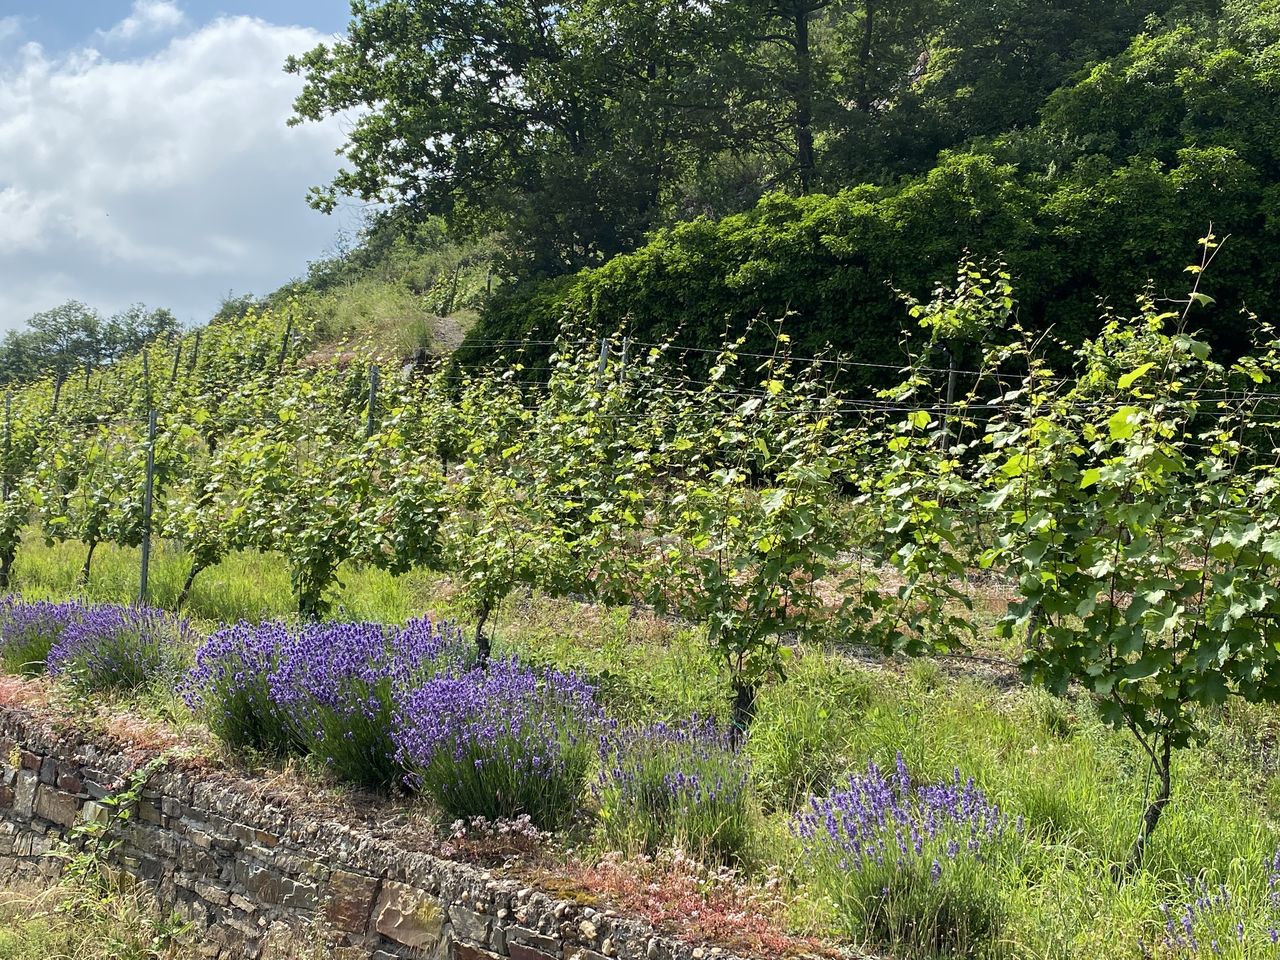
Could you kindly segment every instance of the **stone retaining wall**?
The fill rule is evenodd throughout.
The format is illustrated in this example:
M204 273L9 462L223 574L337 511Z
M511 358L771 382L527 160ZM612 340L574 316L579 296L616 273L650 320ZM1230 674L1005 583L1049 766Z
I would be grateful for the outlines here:
M699 960L713 957L734 960L726 950L683 944L655 932L650 924L551 896L476 867L409 850L355 827L263 799L254 783L219 773L201 774L160 770L150 778L130 819L113 827L108 862L146 884L164 909L172 909L205 933L204 954L217 959L270 957L275 943L317 937L335 946L335 956L357 960L428 958L435 960L608 960ZM101 802L137 769L137 763L80 738L58 732L27 710L0 706L0 878L53 879L66 860L58 855L77 823L110 818L111 808Z

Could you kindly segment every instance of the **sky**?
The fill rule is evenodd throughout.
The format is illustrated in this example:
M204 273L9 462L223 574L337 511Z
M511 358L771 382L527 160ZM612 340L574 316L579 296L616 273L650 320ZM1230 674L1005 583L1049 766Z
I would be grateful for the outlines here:
M307 262L332 252L337 235L358 229L362 210L354 203L327 217L306 206L307 189L330 180L340 163L341 120L286 127L301 80L282 71L284 59L344 33L348 15L346 0L0 0L0 331L19 328L30 315L75 298L109 315L137 302L171 309L184 324L205 322L227 294L265 293L305 271Z

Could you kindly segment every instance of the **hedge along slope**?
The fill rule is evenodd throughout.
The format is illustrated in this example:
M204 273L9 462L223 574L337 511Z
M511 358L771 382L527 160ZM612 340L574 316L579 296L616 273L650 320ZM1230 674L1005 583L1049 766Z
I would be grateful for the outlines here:
M715 347L726 322L736 329L758 314L774 320L788 310L798 351L815 352L828 342L858 361L897 364L905 313L894 287L926 300L935 283L948 277L965 248L977 257L1004 256L1014 274L1022 323L1074 343L1100 329L1101 301L1127 311L1134 291L1151 279L1156 296L1183 292L1183 266L1195 256L1197 239L1209 231L1232 236L1207 280L1206 291L1224 303L1243 304L1262 314L1280 286L1280 264L1274 255L1280 231L1280 4L1236 4L1214 32L1180 28L1136 39L1129 49L1054 93L1037 128L1013 131L961 153L944 154L931 172L893 186L857 186L831 196L766 196L753 211L719 220L698 219L659 233L645 247L574 276L516 287L490 304L459 357L465 362L494 353L490 341L546 338L566 318L611 330L627 317L633 336L650 341L678 331L678 343ZM1211 315L1209 340L1229 355L1242 347L1249 319L1224 309Z
M966 248L978 257L1004 257L1016 280L1022 323L1034 329L1053 328L1057 336L1075 343L1099 328L1100 299L1126 310L1133 291L1152 278L1157 295L1178 289L1183 267L1195 254L1196 240L1210 228L1234 234L1208 281L1211 293L1227 302L1255 303L1276 287L1277 265L1264 255L1276 229L1259 212L1258 182L1241 162L1217 149L1185 151L1178 166L1167 170L1154 163L1116 167L1090 185L1072 182L1047 195L1040 190L1049 180L1020 177L1015 167L978 154L951 157L920 180L894 190L863 185L832 196L767 196L754 211L715 222L702 218L660 233L646 247L574 276L520 287L492 302L457 355L462 363L484 360L495 351L488 341L548 339L566 318L592 329L612 329L623 321L633 337L651 342L672 334L680 345L715 348L726 326L739 330L755 317L777 319L790 311L787 327L799 353L816 354L828 344L859 362L897 364L904 358L901 341L908 318L897 289L925 299ZM1247 321L1224 312L1215 316L1212 340L1229 352L1241 342ZM881 381L864 370L853 375L855 383Z

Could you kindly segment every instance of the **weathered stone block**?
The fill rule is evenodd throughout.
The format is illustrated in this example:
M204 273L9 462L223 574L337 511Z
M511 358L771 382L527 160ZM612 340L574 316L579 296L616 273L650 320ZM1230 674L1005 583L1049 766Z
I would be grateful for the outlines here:
M363 933L367 930L379 884L376 879L336 869L331 875L326 891L324 914L326 921L337 930L352 933Z
M34 811L36 815L55 823L69 827L76 822L79 811L79 802L74 796L64 793L45 783L40 783L37 787L35 796Z
M517 925L505 927L504 933L510 950L514 950L516 946L529 947L544 953L558 954L560 948L559 943L556 939L539 933L535 930Z
M492 918L460 906L455 905L449 908L449 919L453 926L456 936L460 939L487 946Z
M109 808L100 803L91 800L83 803L80 812L81 821L95 823L105 827L110 821L111 814Z
M73 772L69 772L67 768L59 771L57 779L57 785L60 790L72 794L79 794L84 790L83 780Z
M218 906L228 906L230 902L230 891L205 881L198 881L195 885L195 893L206 902Z
M486 949L482 949L458 942L452 944L450 955L453 960L502 960L501 956Z
M386 882L375 909L374 926L376 931L394 941L415 949L425 949L440 942L445 916L436 901L421 890L399 883Z
M156 798L149 798L144 796L137 801L136 810L137 817L144 822L159 825L163 823L163 816Z
M525 944L513 943L508 941L508 950L511 960L558 960L560 955L558 951L552 952L535 948Z
M38 782L38 777L35 771L28 769L24 769L18 773L15 788L14 810L21 816L29 818L33 815L36 789Z

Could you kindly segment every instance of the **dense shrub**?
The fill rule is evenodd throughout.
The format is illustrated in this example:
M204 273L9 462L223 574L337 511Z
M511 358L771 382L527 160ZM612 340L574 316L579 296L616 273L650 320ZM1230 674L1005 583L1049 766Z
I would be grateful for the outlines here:
M822 799L812 797L810 807L792 822L818 884L835 904L841 925L852 935L893 948L897 957L998 956L1004 906L997 875L999 862L1021 830L969 780L964 782L958 770L952 782L915 785L900 755L894 771L887 776L873 762L865 774L851 777L847 788Z
M254 625L243 622L217 630L198 650L194 666L183 685L184 696L190 706L199 713L214 734L230 746L251 748L279 756L302 750L303 743L288 706L277 702L273 694L271 680L290 634L286 625L273 622Z
M155 609L108 606L86 608L80 617L65 627L58 641L47 653L48 673L69 682L83 693L111 690L136 690L150 685L171 684L180 676L195 646L195 635L188 623Z
M678 332L677 343L715 349L726 322L737 330L759 314L774 318L792 312L788 325L798 352L812 355L828 342L862 362L899 365L903 314L894 287L923 300L966 248L978 259L1000 257L1008 263L1018 286L1021 323L1076 343L1099 330L1100 302L1123 308L1149 279L1158 295L1182 291L1181 268L1210 224L1232 240L1216 263L1210 291L1219 301L1259 309L1280 281L1273 255L1280 166L1280 126L1276 119L1276 14L1242 2L1214 30L1191 24L1136 36L1126 50L1085 72L1052 95L1042 121L940 156L930 171L889 186L859 185L828 195L766 195L753 210L717 220L702 218L659 232L645 246L567 279L518 286L490 303L469 336L466 359L495 352L485 341L549 337L565 316L610 330L625 318L634 338L657 341ZM1225 309L1207 315L1208 340L1229 354L1246 349L1249 319ZM853 382L877 382L876 370L854 371ZM988 102L972 90L965 103Z
M575 675L552 670L536 671L513 659L493 661L487 669L447 670L402 693L393 728L398 760L409 772L409 783L433 800L449 818L512 819L526 814L538 828L554 829L565 824L577 810L596 751L602 714L593 689Z
M395 689L410 689L449 662L463 661L462 642L456 629L421 618L389 633L382 625L368 623L309 625L290 637L282 651L270 682L274 702L286 708L305 750L326 762L345 781L373 788L388 788L404 776L394 758L395 746L392 737Z
M42 601L29 603L7 598L0 606L0 661L7 671L32 676L45 672L49 652L70 626L80 622L88 611L84 605L75 601L57 603Z
M730 746L728 734L712 721L695 720L681 725L657 724L642 728L618 731L604 741L601 772L595 785L604 836L611 845L628 854L652 854L674 845L692 854L725 860L739 859L747 847L751 828L748 800L748 769L745 759Z
M276 754L312 754L327 764L344 780L369 787L388 788L404 775L394 759L392 735L395 690L411 688L447 665L465 660L455 627L418 618L397 629L373 623L325 623L294 627L272 622L259 625L240 624L216 632L200 650L186 685L187 700L201 711L213 731L229 745L250 747Z

